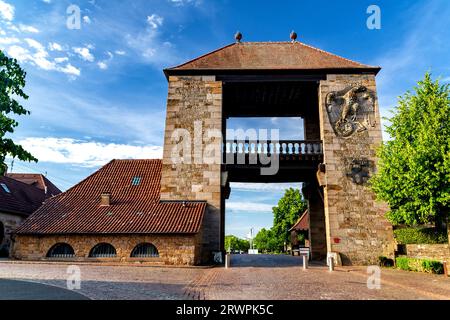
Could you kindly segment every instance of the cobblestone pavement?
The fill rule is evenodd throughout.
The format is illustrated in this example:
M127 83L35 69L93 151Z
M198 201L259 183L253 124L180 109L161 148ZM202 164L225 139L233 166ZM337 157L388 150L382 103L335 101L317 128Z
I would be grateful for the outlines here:
M81 271L82 283L80 293L92 299L259 299L263 300L270 299L434 299L450 299L450 279L440 275L436 275L408 272L391 269L382 269L381 278L381 289L368 289L366 267L341 267L330 273L325 266L312 265L306 271L302 270L300 257L282 256L264 256L235 255L231 257L232 267L228 269L220 267L212 268L186 267L136 266L124 265L120 266L106 265L78 264ZM68 264L56 263L35 263L0 261L0 278L30 280L65 288L67 276L66 272Z

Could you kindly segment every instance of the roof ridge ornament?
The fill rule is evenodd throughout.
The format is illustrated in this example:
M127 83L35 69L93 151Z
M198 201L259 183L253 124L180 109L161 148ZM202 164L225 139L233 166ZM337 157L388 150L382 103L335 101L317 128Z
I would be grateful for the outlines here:
M243 36L241 32L239 31L237 31L234 37L235 37L236 43L240 43L242 39Z
M297 34L293 29L290 34L290 38L292 43L295 43L297 38Z

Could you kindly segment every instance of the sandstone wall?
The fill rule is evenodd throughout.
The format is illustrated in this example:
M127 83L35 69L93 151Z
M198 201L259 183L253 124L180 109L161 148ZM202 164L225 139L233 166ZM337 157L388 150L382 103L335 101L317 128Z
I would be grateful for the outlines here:
M446 261L450 262L450 244L406 244L406 253L408 257L415 258L423 258L441 261Z
M155 262L170 265L194 265L200 263L200 255L199 240L197 235L64 235L46 236L16 235L11 256L16 259L23 260L44 260L50 248L57 243L66 243L72 246L75 252L75 257L71 260L80 261L134 261ZM130 258L131 253L135 246L144 242L149 242L157 247L159 254L159 258ZM89 252L98 243L109 243L115 247L117 254L117 258L89 258ZM55 260L53 257L49 260Z
M321 129L321 139L323 140L324 160L326 167L324 194L324 200L327 234L327 248L329 252L340 252L344 264L366 264L377 263L378 257L382 255L393 257L394 249L392 226L384 217L388 207L384 204L376 201L375 196L366 183L361 185L355 183L348 175L352 159L368 159L372 165L370 169L370 176L375 172L377 163L376 152L382 141L382 134L378 102L375 95L374 110L372 115L372 125L368 125L368 129L345 138L337 136L330 122L326 101L328 93L342 90L350 86L363 85L376 94L376 84L374 75L328 75L326 80L320 82L319 91L319 97Z
M202 244L205 260L211 259L211 251L220 250L221 185L222 103L222 83L215 80L215 76L186 76L178 77L170 76L169 82L164 147L161 187L161 200L198 200L207 201L209 205L205 213ZM173 134L179 129L190 135L190 141L182 140ZM180 152L180 141L188 142L190 146L190 152ZM182 163L174 163L174 161L182 161Z

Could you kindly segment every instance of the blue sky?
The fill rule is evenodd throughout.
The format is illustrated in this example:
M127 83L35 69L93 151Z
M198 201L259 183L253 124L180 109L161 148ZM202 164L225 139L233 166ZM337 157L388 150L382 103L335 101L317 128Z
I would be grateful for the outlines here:
M244 34L244 41L270 41L289 40L289 32L296 29L300 41L361 62L384 67L377 78L379 98L382 114L387 116L396 102L396 97L412 87L428 70L445 81L450 80L450 2L446 0L424 1L399 0L395 1L310 1L152 0L130 1L0 0L0 49L19 59L28 73L26 91L31 97L24 105L33 112L30 117L22 117L14 138L35 154L41 160L38 164L14 162L14 172L43 172L62 189L68 188L113 158L136 157L160 157L163 137L167 83L162 72L163 68L177 64L232 42L234 33L239 30ZM250 228L270 227L272 222L271 207L276 204L286 186L272 185L241 185L234 188L227 209L227 233L245 236ZM258 125L262 127L294 128L282 132L283 137L298 137L302 132L292 125L298 120L268 119ZM381 30L369 30L366 26L367 6L377 4L381 10ZM81 30L71 30L66 27L67 9L72 3L81 9ZM253 127L255 120L233 122L234 127Z

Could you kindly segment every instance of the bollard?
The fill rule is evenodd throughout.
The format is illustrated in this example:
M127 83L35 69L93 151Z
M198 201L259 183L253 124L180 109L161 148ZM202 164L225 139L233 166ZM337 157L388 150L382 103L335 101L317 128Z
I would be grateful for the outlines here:
M226 254L225 257L225 266L226 270L228 268L230 268L230 254Z
M444 274L447 278L449 276L449 272L448 268L447 261L443 261L443 264Z
M328 259L329 271L331 271L329 272L334 271L334 258L331 256L329 256Z
M303 270L306 270L308 267L308 262L307 255L303 255Z

